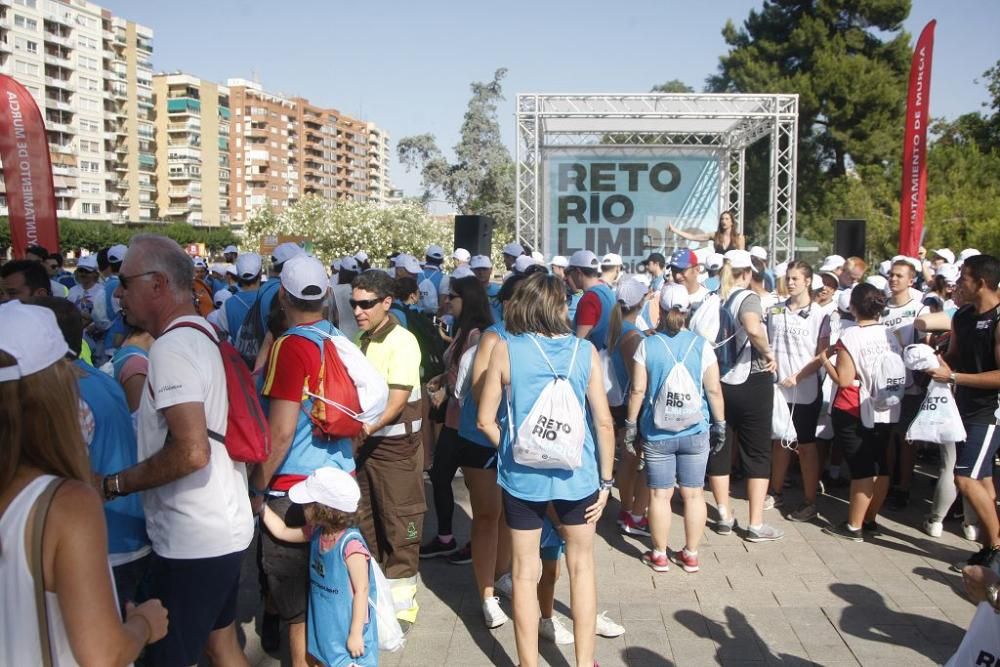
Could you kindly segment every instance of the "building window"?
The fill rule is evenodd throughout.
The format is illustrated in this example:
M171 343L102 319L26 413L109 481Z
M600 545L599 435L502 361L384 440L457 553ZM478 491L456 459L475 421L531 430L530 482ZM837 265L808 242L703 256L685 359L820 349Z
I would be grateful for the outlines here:
M78 38L77 43L80 48L95 50L99 48L98 42L95 38L84 35L79 35Z
M18 37L15 37L15 49L25 51L36 55L38 51L38 46L37 42Z
M100 164L95 161L81 160L79 163L80 172L95 173L100 173Z
M98 203L82 202L82 213L87 214L96 215L101 213L101 205Z
M80 86L80 90L97 91L101 90L101 83L96 79L79 75L78 79Z
M82 181L81 183L80 190L82 194L101 194L102 190L100 184L100 183L92 181Z
M101 132L101 127L99 122L90 119L80 118L79 121L80 130L84 132Z
M82 55L78 55L78 64L81 69L92 71L98 71L98 61L94 58Z
M37 8L37 0L15 0L14 3L16 5L22 6L33 9Z
M39 68L37 64L27 62L18 60L15 60L15 73L35 76L39 76Z
M15 13L14 20L15 26L30 31L37 31L38 27L38 22L34 19L29 18Z
M78 101L80 110L83 111L98 112L103 110L103 106L101 102L93 98L79 97Z
M101 152L101 145L99 142L85 139L80 139L79 143L81 152L97 153Z

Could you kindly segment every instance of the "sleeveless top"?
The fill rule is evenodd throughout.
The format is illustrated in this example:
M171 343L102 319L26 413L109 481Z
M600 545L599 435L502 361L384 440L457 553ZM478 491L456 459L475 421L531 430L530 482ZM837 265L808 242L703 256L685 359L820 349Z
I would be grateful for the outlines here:
M601 282L585 291L595 293L600 301L601 305L601 312L599 321L593 326L588 337L591 342L598 350L602 350L606 348L610 328L611 312L617 302L615 294L612 288L603 282Z
M379 652L376 617L369 603L368 622L363 625L364 655L358 658L352 658L347 650L346 643L350 632L354 594L343 551L350 541L358 541L368 549L358 528L349 528L343 531L329 551L324 552L319 548L323 535L322 530L316 528L311 539L309 575L310 579L308 624L307 631L309 654L331 667L346 667L354 664L364 667L377 665ZM372 561L369 557L369 601L376 599L375 583Z
M478 412L478 404L473 395L471 388L463 399L459 419L458 433L463 438L479 446L493 448L492 444L478 428L477 424ZM506 329L501 321L487 328L483 333L493 332L498 335L501 340L505 340L507 336ZM498 410L497 418L499 423L504 424L507 416L506 401L501 400Z
M614 349L611 351L611 361L613 370L620 386L626 396L626 404L627 402L627 390L630 385L630 380L625 359L623 357L621 346L628 333L632 331L639 332L640 338L644 336L637 326L633 323L623 319L621 334Z
M0 542L3 546L0 556L0 609L3 619L0 623L0 665L42 665L42 660L33 579L25 542L25 531L32 506L55 476L41 475L29 483L11 502L0 518ZM72 652L56 593L45 591L46 605L53 665L57 667L78 665Z
M576 470L539 469L519 464L513 459L513 442L517 429L529 415L536 400L553 378L548 365L531 338L539 344L555 369L566 374L581 405L586 407L586 393L591 370L592 343L580 339L574 366L571 370L569 366L578 338L568 335L551 338L534 334L520 334L506 336L510 365L510 385L507 389L510 414L509 419L501 424L501 440L498 463L498 484L513 496L526 501L539 502L554 500L580 501L598 490L599 482L595 443L592 429L586 427L581 467Z
M825 315L823 310L814 303L794 312L786 301L769 309L767 319L768 337L777 362L777 374L776 381L780 382L796 373L805 366L815 357L817 345ZM804 379L793 387L787 388L778 386L786 402L806 405L814 403L819 395L820 382L818 373Z
M226 316L226 322L230 341L235 345L237 341L239 330L257 297L258 290L254 290L240 291L235 294L222 305Z
M995 331L1000 317L1000 305L982 314L976 314L974 306L970 304L959 309L952 321L953 330L958 342L958 361L953 368L954 372L969 373L981 373L998 369L994 352ZM995 424L998 405L998 392L994 389L977 389L957 385L955 393L956 403L964 423Z
M855 326L843 331L839 342L850 354L855 367L859 386L870 387L882 358L886 354L901 354L901 349L895 336L881 323L862 326ZM901 405L897 404L886 410L879 411L874 409L871 398L862 393L861 397L860 412L863 426L870 429L876 424L895 423L899 421Z
M709 422L709 412L707 398L704 391L702 372L702 356L708 343L704 338L688 330L682 330L672 337L660 332L644 339L641 344L644 349L648 381L641 414L639 419L640 431L644 440L657 441L700 434L708 430ZM662 386L675 366L674 361L660 342L665 343L678 362L683 361L685 367L702 394L702 421L677 432L664 431L656 427L653 416L653 407Z

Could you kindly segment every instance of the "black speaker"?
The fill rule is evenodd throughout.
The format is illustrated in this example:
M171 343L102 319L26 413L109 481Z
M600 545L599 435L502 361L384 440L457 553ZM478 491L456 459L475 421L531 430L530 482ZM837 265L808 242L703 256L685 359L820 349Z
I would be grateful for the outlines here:
M835 223L834 244L834 253L845 258L855 256L861 258L865 258L866 238L866 219L836 219Z
M472 255L483 255L490 256L494 224L494 220L490 216L468 215L456 215L455 219L454 236L454 248L464 248Z

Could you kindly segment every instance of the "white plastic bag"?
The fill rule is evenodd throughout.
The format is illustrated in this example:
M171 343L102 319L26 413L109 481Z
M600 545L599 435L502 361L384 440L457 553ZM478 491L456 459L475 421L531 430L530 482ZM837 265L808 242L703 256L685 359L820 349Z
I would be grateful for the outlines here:
M472 371L473 362L478 349L478 344L469 347L460 358L457 373L456 381L454 389L454 397L462 402L471 389Z
M932 381L916 416L908 427L906 437L907 441L919 441L937 444L955 443L965 441L967 435L951 390L947 384L936 381Z
M532 468L575 470L581 466L586 424L582 407L567 377L573 370L580 343L578 338L574 343L574 350L567 372L561 375L556 371L540 346L533 336L529 336L543 356L553 376L552 381L545 386L535 401L528 415L518 428L512 450L515 462Z
M713 293L706 296L702 302L694 311L690 317L688 328L704 338L714 345L717 340L720 328L720 313L721 301L719 295Z
M375 595L369 595L369 603L377 621L377 625L379 648L385 651L394 652L399 650L405 645L405 637L396 615L396 610L390 585L378 564L374 559L369 559L372 577L371 585L374 589Z
M797 434L792 419L792 415L782 393L776 387L773 393L772 432L771 438L786 444L797 442Z
M1000 615L986 602L980 602L968 629L956 652L944 667L973 667L977 665L995 665L1000 663Z
M656 427L669 432L678 432L698 423L704 419L702 407L702 394L700 383L696 383L684 363L687 356L695 345L701 343L700 338L694 338L679 361L660 334L652 337L659 341L673 361L674 365L659 390L653 406L653 420Z

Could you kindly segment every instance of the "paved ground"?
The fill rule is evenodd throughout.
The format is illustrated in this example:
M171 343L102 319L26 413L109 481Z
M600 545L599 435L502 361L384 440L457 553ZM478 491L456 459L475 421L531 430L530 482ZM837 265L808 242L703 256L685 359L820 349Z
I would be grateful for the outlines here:
M936 541L915 528L927 507L926 501L881 519L884 535L859 545L821 534L823 521L800 525L783 520L777 510L767 512L767 519L787 531L780 543L749 544L735 535L722 537L709 532L700 550L701 572L691 575L675 567L665 574L655 574L638 561L649 540L622 538L613 527L619 504L612 499L600 525L596 554L599 606L625 625L627 634L614 640L598 638L597 658L602 667L617 666L736 664L908 665L945 663L960 641L975 609L962 595L960 576L948 570L951 563L965 558L974 546L955 534L958 524L946 524L946 536ZM492 632L483 627L470 566L453 566L439 560L422 563L421 614L402 653L384 655L381 664L409 667L451 665L464 666L517 664L512 623ZM287 665L286 655L269 656L261 651L255 629L256 595L254 566L248 561L241 606L248 655L253 665ZM820 498L821 518L843 521L847 507L843 492ZM572 648L541 643L544 662L560 666L573 664ZM456 531L462 540L468 532L468 502L461 478L454 481L461 507L456 513ZM557 614L568 615L568 585L564 576L557 590ZM914 496L929 497L934 478L918 474ZM682 545L682 528L676 506L670 544ZM735 499L738 520L746 519L746 501ZM786 502L794 506L800 495L789 489ZM433 517L428 517L426 536L433 527Z

